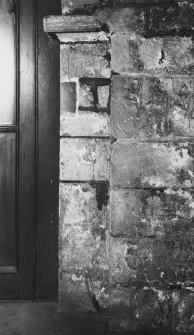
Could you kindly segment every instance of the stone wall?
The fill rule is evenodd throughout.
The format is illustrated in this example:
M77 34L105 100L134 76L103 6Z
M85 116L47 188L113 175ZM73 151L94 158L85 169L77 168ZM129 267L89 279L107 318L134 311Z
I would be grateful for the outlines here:
M45 30L56 33L61 42L61 112L60 199L60 280L60 302L66 310L83 311L91 311L109 316L111 331L122 331L163 332L194 333L194 273L193 262L194 258L193 181L194 167L193 163L194 149L193 139L194 133L194 50L193 41L194 19L194 1L115 0L111 1L104 0L62 0L63 16L45 18Z

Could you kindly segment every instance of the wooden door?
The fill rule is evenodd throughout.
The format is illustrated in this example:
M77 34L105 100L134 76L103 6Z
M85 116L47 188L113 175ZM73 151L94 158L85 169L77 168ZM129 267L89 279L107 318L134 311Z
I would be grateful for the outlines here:
M35 236L35 218L36 214L35 203L35 186L36 172L35 167L36 157L35 142L36 136L35 87L36 83L35 78L35 13L33 1L25 0L18 1L0 0L0 299L35 299L35 249L36 245Z
M60 85L60 62L59 43L45 35L43 28L43 16L51 14L59 14L61 9L60 0L0 0L0 299L26 299L50 301L56 301L58 296L57 286L58 278L58 193L59 171L59 137Z

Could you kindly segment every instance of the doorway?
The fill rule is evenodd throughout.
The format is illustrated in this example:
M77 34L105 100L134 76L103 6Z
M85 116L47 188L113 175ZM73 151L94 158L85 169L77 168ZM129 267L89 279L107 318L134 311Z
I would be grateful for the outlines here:
M0 299L23 299L53 301L57 301L58 263L58 205L59 115L59 54L59 47L57 41L49 39L43 31L43 16L50 14L59 14L60 8L60 1L53 0L49 1L43 0L36 1L30 0L0 0L0 133L0 245Z

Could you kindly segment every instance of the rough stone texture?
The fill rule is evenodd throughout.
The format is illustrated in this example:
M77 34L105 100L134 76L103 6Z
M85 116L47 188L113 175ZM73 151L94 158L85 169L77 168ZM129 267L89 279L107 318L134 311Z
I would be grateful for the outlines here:
M180 33L187 35L190 30L190 32L194 30L194 4L189 2L184 1L179 3L175 6L171 6L164 8L157 8L155 7L150 9L149 16L149 27L150 33L159 35L164 34L170 34L174 33L175 34Z
M99 32L91 32L90 34L82 32L83 33L57 33L57 36L61 43L74 43L93 42L109 42L109 33L107 33L103 31Z
M185 334L189 332L193 334L194 328L194 292L189 292L189 290L182 291L178 290L175 290L172 295L173 305L173 312L174 316L173 323L173 328L179 333Z
M101 108L108 108L109 106L109 98L110 90L109 86L98 86L97 90L98 102L98 107Z
M194 1L144 0L115 0L111 1L63 0L63 12L68 14L68 22L81 22L84 30L87 25L80 15L90 14L88 20L90 33L59 34L62 43L61 48L61 81L75 80L78 84L76 114L67 115L63 107L61 113L61 135L68 137L74 136L79 138L61 138L61 180L65 180L60 187L60 300L66 310L91 311L101 313L109 313L111 332L122 331L133 334L190 334L194 333L193 298L193 272L194 246L193 139L194 134L193 109L194 92L193 13ZM111 152L110 193L109 200L109 166ZM103 137L110 136L110 141ZM98 33L99 27L104 31ZM95 140L95 136L103 138Z
M82 311L83 312L92 312L105 313L107 309L107 296L108 298L107 289L107 273L94 270L88 271L72 269L70 270L65 270L60 273L60 288L61 286L60 295L60 302L62 305L63 310L70 312Z
M64 304L66 309L85 310L94 310L99 308L103 310L107 308L108 300L108 244L108 222L107 201L104 197L104 191L108 192L108 187L103 183L90 185L90 184L69 184L60 184L60 206L59 247L60 275L60 301ZM94 294L96 299L94 302Z
M124 9L120 8L112 9L100 10L96 11L96 16L99 21L106 23L107 26L109 31L115 34L117 32L126 32L130 33L131 36L135 35L144 35L145 33L145 10L141 8L137 8L131 7L130 8L126 8Z
M189 187L193 186L193 144L188 142L162 143L131 143L128 141L117 141L113 146L111 165L111 184L114 186L147 187L145 188L166 187Z
M147 39L141 38L135 38L129 34L125 33L115 33L111 39L112 44L111 63L111 69L117 73L146 73L154 75L187 74L193 74L194 65L193 48L192 38L188 37L171 37Z
M98 136L96 137L106 136L106 137L110 136L110 122L109 117L107 114L103 113L98 113L85 111L79 111L77 115L64 115L64 113L61 117L60 128L60 132L61 136Z
M142 281L149 286L150 283L154 282L153 287L156 283L160 283L160 287L166 287L179 284L184 286L184 282L188 282L188 286L192 285L193 275L194 240L194 238L187 237L187 238L178 235L174 236L166 234L163 238L112 238L110 252L111 276L111 281L118 283L126 283L128 284L134 281Z
M60 179L63 180L81 181L84 180L88 181L93 180L109 180L109 158L110 156L109 141L98 139L74 139L70 138L61 140L60 159Z
M110 0L61 0L63 14L79 11L94 12L95 9L102 6L106 6L111 5L112 1Z
M110 52L108 44L85 44L69 45L63 44L65 45L61 45L61 79L71 78L86 77L110 77Z
M161 289L157 289L153 288L148 285L143 288L145 289L139 289L135 287L126 288L120 287L119 285L111 291L110 301L111 327L111 331L124 330L129 329L132 333L136 331L142 331L148 334L152 332L150 331L157 330L156 334L159 334L159 331L163 330L164 334L168 327L170 322L171 300L171 295L170 291L166 291Z
M151 78L145 77L141 78L135 77L131 77L113 76L112 87L111 112L111 121L114 136L120 138L124 137L145 139L148 138L161 138L177 136L194 136L193 104L194 96L194 82L193 78Z
M194 195L192 191L176 190L169 189L163 190L140 190L120 189L121 188L111 190L111 197L110 201L111 207L111 232L113 236L122 236L134 238L143 237L164 237L167 235L178 235L186 237L194 237L194 224L193 220L194 210Z

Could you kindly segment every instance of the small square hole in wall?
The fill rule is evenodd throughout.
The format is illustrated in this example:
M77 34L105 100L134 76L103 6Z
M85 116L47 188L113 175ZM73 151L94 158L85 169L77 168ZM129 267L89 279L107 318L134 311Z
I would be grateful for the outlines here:
M60 100L61 113L64 114L74 114L76 113L77 103L77 82L63 82L61 83L60 92L61 95Z

